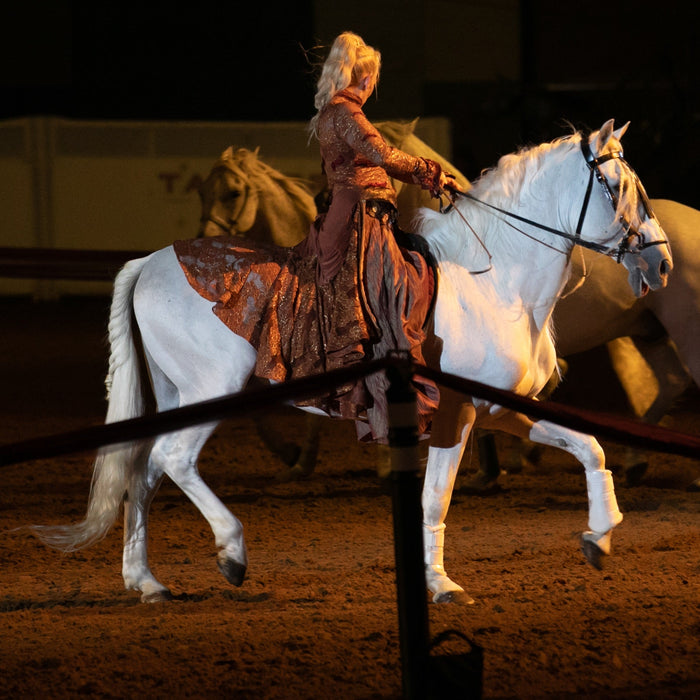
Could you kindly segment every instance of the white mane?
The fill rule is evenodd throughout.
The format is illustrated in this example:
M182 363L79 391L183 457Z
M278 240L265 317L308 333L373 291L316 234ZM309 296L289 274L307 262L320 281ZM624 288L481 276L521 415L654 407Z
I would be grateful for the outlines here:
M475 261L486 261L485 246L494 257L513 252L512 237L503 233L503 216L481 205L457 196L455 208L459 210L441 214L425 209L421 210L417 220L419 233L428 240L438 259L450 260L473 268ZM496 167L484 171L473 184L469 194L496 207L515 212L534 211L545 206L538 185L545 173L553 166L560 164L563 160L580 141L580 135L562 137L551 142L528 148L501 157Z
M562 187L566 184L561 178L566 175L559 169L573 149L579 152L582 134L574 133L534 147L525 148L501 158L496 167L485 171L473 184L471 195L494 206L542 222L548 206L551 212L552 185L543 189L539 186L546 177L560 176L557 186ZM487 261L486 248L492 256L523 255L522 245L512 246L512 235L504 234L504 220L516 226L518 222L467 199L457 197L455 209L445 215L421 208L416 220L418 232L426 238L438 259L453 261L471 268L482 266ZM618 220L625 212L631 223L639 223L639 193L636 178L630 168L620 169L622 181L611 181L610 186L616 189L618 199L616 213ZM578 216L583 198L582 192L568 207L559 206L556 212L556 220L548 225L560 229L570 229ZM527 233L541 240L547 239L547 245L563 250L567 247L564 241L525 225ZM618 141L617 150L622 151Z

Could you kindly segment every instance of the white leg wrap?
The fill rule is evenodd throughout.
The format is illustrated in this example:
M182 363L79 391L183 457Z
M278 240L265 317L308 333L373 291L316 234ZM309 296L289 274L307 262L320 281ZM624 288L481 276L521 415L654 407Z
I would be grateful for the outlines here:
M439 575L445 575L444 564L444 539L445 523L434 527L423 525L424 548L424 560L427 569L431 570Z
M607 532L622 521L623 516L618 507L613 484L612 473L608 470L586 471L586 476L589 505L589 527L592 532L602 534Z
M423 524L424 540L424 558L426 570L426 584L428 589L433 595L433 602L438 603L449 602L455 600L457 595L463 603L474 603L473 599L464 593L464 589L449 578L445 571L443 561L445 524L430 526Z

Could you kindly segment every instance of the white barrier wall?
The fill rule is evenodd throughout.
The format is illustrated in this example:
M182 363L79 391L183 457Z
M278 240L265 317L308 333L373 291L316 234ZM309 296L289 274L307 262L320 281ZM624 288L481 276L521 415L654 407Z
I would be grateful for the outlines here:
M32 171L36 166L36 159L31 156L35 151L30 120L13 120L0 123L0 245L21 247L41 244L39 236L39 202L35 201L36 191L34 184L39 174ZM0 277L0 294L9 291L29 294L36 286L34 282L27 280L5 280Z
M286 175L304 178L314 190L320 186L320 161L316 142L309 143L305 122L256 123L102 122L74 121L50 116L0 122L0 246L91 249L150 250L164 247L176 239L196 236L200 213L197 187L226 147L260 148L260 158ZM42 296L64 294L109 293L110 283L71 281L41 281L0 278L0 294L33 293ZM441 117L421 120L415 133L449 160L451 153L449 122Z

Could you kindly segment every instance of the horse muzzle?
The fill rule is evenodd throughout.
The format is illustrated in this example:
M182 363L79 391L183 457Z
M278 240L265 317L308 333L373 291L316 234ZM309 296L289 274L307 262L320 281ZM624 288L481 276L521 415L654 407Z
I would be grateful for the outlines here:
M647 241L643 234L632 231L628 237L630 243L623 255L621 261L629 272L628 281L633 292L637 298L643 297L650 291L654 291L666 287L673 265L669 241L665 238ZM634 243L630 240L634 238Z

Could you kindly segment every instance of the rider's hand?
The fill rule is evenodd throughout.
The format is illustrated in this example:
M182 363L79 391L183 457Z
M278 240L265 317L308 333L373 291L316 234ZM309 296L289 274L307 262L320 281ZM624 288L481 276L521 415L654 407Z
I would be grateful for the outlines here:
M444 191L461 192L462 188L453 175L450 174L443 171L440 177L440 189Z

